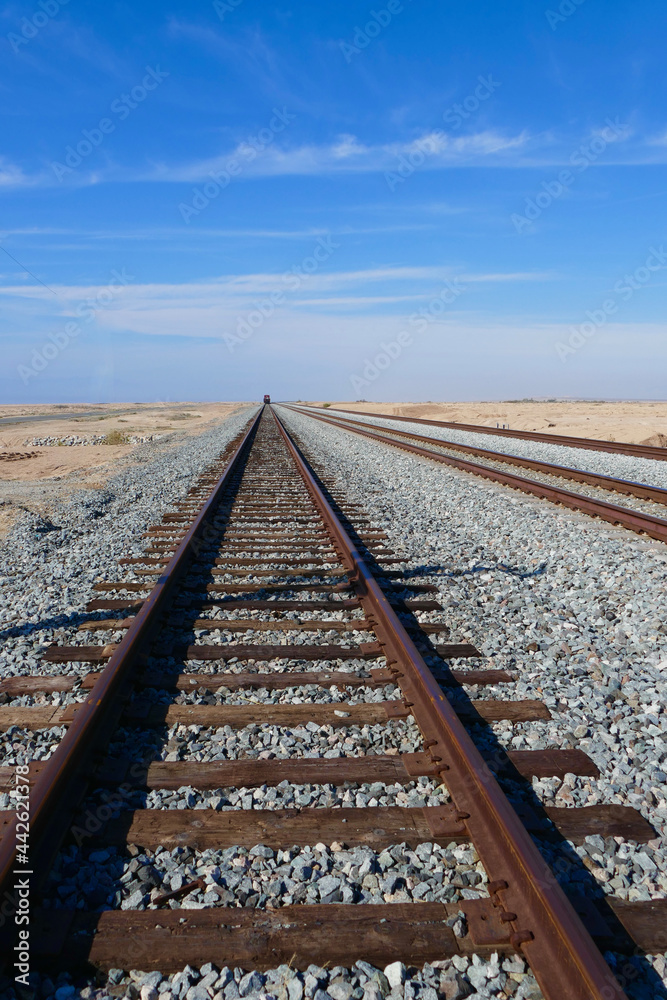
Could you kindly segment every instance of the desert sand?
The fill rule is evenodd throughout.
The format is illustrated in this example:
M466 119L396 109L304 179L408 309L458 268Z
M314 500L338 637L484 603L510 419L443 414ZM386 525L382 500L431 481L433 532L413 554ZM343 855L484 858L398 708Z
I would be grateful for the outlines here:
M0 538L4 535L23 509L48 517L53 502L78 489L100 489L122 464L132 463L132 453L139 446L123 442L123 438L135 435L169 435L164 447L174 447L188 436L200 433L223 420L245 403L162 403L154 404L14 405L0 406ZM111 443L92 445L32 445L32 438L64 438L73 435L80 437L107 435Z
M599 401L529 401L447 403L443 402L410 403L330 402L329 407L371 413L379 413L482 425L491 427L509 425L510 429L546 432L551 434L577 436L606 440L667 446L667 402ZM307 403L320 409L326 400Z
M100 489L123 464L131 463L136 444L115 443L130 435L169 435L164 445L167 449L223 420L244 403L186 403L128 404L0 405L0 538L25 508L46 517L55 501L78 489ZM505 424L514 429L544 431L550 433L667 446L667 402L581 401L434 402L419 403L401 402L374 403L318 400L307 402L311 406L344 409L494 426ZM78 446L32 445L32 438L107 435L111 443Z

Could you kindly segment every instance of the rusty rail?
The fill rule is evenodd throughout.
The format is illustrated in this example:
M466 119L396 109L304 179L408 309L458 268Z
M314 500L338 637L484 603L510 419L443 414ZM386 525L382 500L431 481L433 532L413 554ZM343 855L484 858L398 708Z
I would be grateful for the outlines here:
M413 417L384 414L340 408L334 408L338 412L398 421L442 427L476 433L538 441L557 445L629 455L656 460L667 461L667 448L626 442L608 442L598 439L590 439L571 436L549 434L544 432L534 432L496 428L486 426Z
M275 413L276 425L348 579L369 624L376 632L379 644L358 649L376 656L381 648L386 658L388 675L400 686L404 703L388 702L398 719L412 713L424 737L425 754L405 755L424 758L429 766L417 773L437 776L449 789L456 811L453 821L464 838L473 841L489 877L488 925L482 923L482 941L472 940L476 947L500 944L523 952L548 1000L624 1000L621 988L466 731L327 498L318 481ZM192 556L207 520L247 454L261 412L243 437L155 585L78 710L72 714L70 729L53 755L40 770L31 794L32 850L38 842L53 851L59 843L59 825L76 804L93 751L102 745L131 681L138 653L154 629ZM1 889L7 889L16 853L14 825L8 825L0 844ZM105 946L105 931L118 924L116 939L126 948L121 932L131 926L115 912L102 915L102 933L91 936L98 959ZM135 913L137 938L156 933L154 916ZM201 935L204 950L211 948L207 930L212 925L202 918ZM332 933L325 905L321 915L323 934ZM268 940L262 931L255 942L265 956ZM116 943L111 940L109 952L117 966ZM254 504L245 499L246 514L252 514ZM253 936L248 927L235 941ZM441 920L442 907L434 905L432 912ZM84 919L97 921L99 914L82 914ZM70 942L79 942L76 922ZM194 924L192 934L198 938L200 925ZM59 928L65 942L69 927ZM377 917L364 915L370 927ZM180 521L174 521L174 534L178 533ZM339 923L352 918L338 914ZM264 647L253 645L246 648L258 651ZM207 914L220 924L218 914ZM317 646L320 655L329 647ZM276 933L289 933L281 926ZM159 920L169 922L169 913ZM435 944L443 946L441 935Z
M501 463L529 469L560 478L588 484L606 490L667 505L667 489L633 481L514 455L450 441L348 418L342 418L346 424L379 430L386 434L393 435L462 453L473 455ZM299 410L313 416L309 411Z
M625 994L566 897L451 706L332 508L299 451L274 412L286 444L332 538L333 544L361 601L367 619L374 624L389 667L422 732L435 769L448 788L489 875L489 889L500 912L500 920L512 926L511 944L524 952L547 1000L620 1000Z
M80 782L80 770L84 759L88 760L108 727L110 714L126 679L134 666L141 647L150 634L174 587L193 553L196 540L251 440L262 413L261 408L225 468L221 476L135 617L126 634L111 656L85 701L81 705L60 744L41 770L31 790L30 807L31 857L46 849L50 854L57 850L60 837L55 833L61 829L62 817L74 806L72 786ZM0 839L0 895L4 892L11 894L11 884L17 855L16 832L17 819L13 818ZM73 793L78 798L81 787Z
M354 426L345 418L325 417L310 411L289 407L296 411L323 422L380 442L399 448L421 457L445 464L521 491L582 512L614 524L620 525L639 534L645 534L660 541L667 542L667 519L662 518L544 483L463 459L459 459L419 446Z

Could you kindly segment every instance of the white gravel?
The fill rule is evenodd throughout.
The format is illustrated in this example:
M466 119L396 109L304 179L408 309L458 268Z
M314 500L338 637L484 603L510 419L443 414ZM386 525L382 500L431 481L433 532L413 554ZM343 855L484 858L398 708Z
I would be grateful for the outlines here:
M514 669L519 680L498 690L501 697L542 699L553 713L550 721L493 724L496 741L506 748L578 746L590 755L602 772L599 779L570 777L532 782L535 794L546 804L617 803L636 807L653 825L658 835L649 845L610 845L598 838L578 851L601 856L589 865L601 889L627 899L651 899L667 891L667 627L663 623L667 549L601 523L434 464L283 409L280 415L297 435L312 461L327 462L327 474L346 484L349 502L362 502L376 525L387 532L390 547L407 558L407 570L438 586L452 632L475 643L490 659L487 666ZM609 463L636 461L604 454L602 472L629 475L628 469L611 468ZM578 877L572 864L559 874L565 884Z
M583 483L550 473L531 469L525 469L519 466L513 467L504 462L495 461L487 456L471 455L457 451L452 447L447 447L447 443L435 440L426 447L454 458L470 461L482 466L502 472L510 472L525 478L589 497L622 506L661 518L667 517L667 505L661 502L633 496L587 483ZM387 440L394 441L398 440L393 436Z
M580 745L601 766L602 778L534 781L534 791L547 805L606 801L636 805L664 834L667 824L663 762L667 757L663 675L657 664L667 650L658 610L667 554L661 545L629 544L625 535L439 467L302 417L284 414L317 458L326 457L331 471L389 538L388 546L407 557L406 575L437 583L455 641L472 640L497 666L515 669L520 679L511 685L466 689L471 697L541 698L552 708L553 720L520 724L498 723L476 736L511 747ZM142 853L69 846L61 852L47 900L54 907L151 908L155 896L202 876L207 885L168 904L174 908L368 902L477 898L485 893L486 875L471 845L421 845L413 852L398 843L381 852L320 844L276 852L262 845L205 851L159 849ZM117 576L116 562L151 521L190 486L193 475L219 451L222 431L233 437L250 412L225 423L214 449L204 434L181 483L160 457L133 480L125 472L94 524L77 506L63 527L37 533L33 524L17 525L3 557L16 581L15 601L24 613L15 624L4 674L33 672L42 642L105 642L123 633L75 633L94 578ZM206 966L173 975L113 969L106 980L34 977L38 996L60 1000L129 996L141 1000L239 1000L456 1000L494 997L539 1000L541 994L521 959L483 961L461 957L410 970L395 962L382 971L360 961L352 968L257 971ZM412 719L381 725L217 727L176 725L154 732L119 728L109 746L109 755L144 759L212 761L249 758L332 757L413 752L423 745ZM117 808L210 809L214 810L439 805L448 794L426 778L406 784L313 785L201 790L188 787L129 792ZM597 837L577 849L602 889L633 900L664 895L665 841L640 846ZM176 703L225 704L376 701L397 696L395 687L372 689L294 687L284 690L189 692L169 697ZM228 632L196 630L199 641L308 643L368 641L368 633ZM30 733L15 728L0 736L1 763L47 756L64 730ZM292 670L293 661L231 662L230 670ZM661 994L646 992L646 964L635 958L640 974L628 992L637 999ZM81 696L76 692L42 700L21 696L15 704L64 704ZM379 661L333 661L333 669L364 671ZM576 880L577 868L552 859L564 886ZM53 672L84 674L94 666L55 664ZM215 673L216 664L194 661L185 670ZM155 655L150 666L180 666L174 658ZM175 626L170 638L193 639L185 624ZM164 702L164 691L142 691L140 697ZM295 592L294 597L312 598L327 587L315 583L313 593ZM461 915L453 916L454 934L466 932ZM106 796L98 790L87 801L93 810ZM122 504L134 489L134 507L128 512ZM9 808L12 797L2 796L0 808ZM0 1000L11 995L0 980ZM302 660L295 669L313 669Z
M667 489L667 461L662 461L612 453L570 447L562 445L446 428L423 424L371 417L358 413L339 413L340 417L437 438L451 442L504 453L652 485ZM333 409L327 411L331 417L336 417L337 411ZM471 455L471 460L478 460ZM533 474L526 470L526 475Z
M55 641L62 643L82 642L74 630L89 617L82 613L88 599L105 596L92 590L97 579L124 579L126 567L118 567L118 559L142 548L141 534L186 493L203 469L212 462L247 422L254 408L248 407L231 415L224 423L175 447L165 448L163 443L149 443L137 449L129 466L100 489L77 490L69 499L56 505L49 521L35 514L24 514L0 545L0 677L37 672L41 649ZM40 664L39 673L87 673L80 665Z

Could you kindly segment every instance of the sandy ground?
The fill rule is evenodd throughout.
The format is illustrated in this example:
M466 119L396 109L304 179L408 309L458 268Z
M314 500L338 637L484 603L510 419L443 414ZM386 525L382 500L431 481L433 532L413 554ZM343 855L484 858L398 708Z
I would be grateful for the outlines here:
M449 403L445 402L407 403L336 402L331 400L330 407L375 413L382 413L488 426L507 425L512 429L546 432L551 434L577 436L606 440L667 446L667 402L581 401L538 401ZM308 404L322 408L323 400Z
M132 461L132 453L137 446L128 444L112 444L64 446L33 446L30 441L35 438L100 435L111 435L113 441L120 435L170 435L165 447L171 447L223 420L245 403L163 403L159 404L108 404L56 406L21 405L0 407L0 538L4 535L22 511L26 509L47 517L52 503L77 489L99 489L122 465ZM37 420L24 419L35 416L48 418ZM3 422L2 418L8 418L19 422Z

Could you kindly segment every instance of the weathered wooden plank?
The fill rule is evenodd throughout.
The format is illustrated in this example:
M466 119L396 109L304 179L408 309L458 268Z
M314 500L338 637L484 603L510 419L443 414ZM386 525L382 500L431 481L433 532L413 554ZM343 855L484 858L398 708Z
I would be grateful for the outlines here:
M438 587L432 584L428 584L394 581L383 578L381 582L384 588L399 590L409 590L415 593L438 593Z
M598 834L604 837L617 836L640 843L645 843L657 836L656 831L636 808L612 804L606 804L569 808L545 807L544 811L563 837L577 844L582 843L585 837Z
M411 632L414 631L420 631L427 634L437 634L450 631L449 626L445 623L435 623L427 622L423 623L417 622L413 624L409 623L405 624L406 629Z
M261 553L257 556L248 556L244 557L231 553L223 557L213 559L213 573L221 572L224 567L248 566L262 567L269 563L280 566L284 565L291 566L305 566L329 568L333 566L340 566L340 561L333 553L330 559L326 553L318 552L305 557L297 557L292 553L283 554L269 551L265 553Z
M580 776L598 777L600 772L591 758L580 749L566 749L518 750L507 753L499 752L496 757L495 761L490 763L492 770L503 770L504 765L510 765L525 777L564 777L568 772Z
M364 686L373 687L393 683L392 675L384 668L369 671L369 676L364 677L352 672L324 670L320 671L272 673L256 672L205 674L168 674L146 673L137 679L142 686L185 691L201 689L213 691L223 686L231 690L264 687L268 689L280 689L313 684L323 686L355 687ZM82 687L90 688L99 674L90 673L83 681Z
M606 896L606 900L614 915L618 919L625 930L630 940L630 944L647 954L662 954L667 946L667 898L644 901L628 901Z
M138 611L142 607L143 601L128 599L102 599L98 600L92 600L87 603L85 610L89 611L126 610Z
M73 676L25 676L21 675L3 679L0 683L0 691L12 697L25 694L35 694L41 692L48 693L69 691L74 688L78 678Z
M294 726L314 722L321 726L345 727L355 725L386 723L388 702L352 704L344 703L311 704L189 705L159 705L135 701L129 705L124 717L126 722L139 722L150 726L178 724L241 728L251 725L270 724L280 726ZM71 723L80 705L72 704L62 707L43 707L28 706L12 707L0 706L0 731L13 726L34 730ZM399 709L400 717L407 717L408 711Z
M304 969L311 963L349 966L361 958L381 967L398 959L411 966L461 952L460 942L445 923L450 911L439 903L398 904L345 906L334 904L297 905L265 910L219 907L198 910L164 909L150 911L112 910L97 914L75 914L71 922L63 911L42 911L31 926L31 953L36 957L62 950L73 965L87 961L99 968L132 968L170 972L180 970L187 964L197 968L210 961L250 969L265 969L288 963ZM498 945L478 948L483 955Z
M373 631L372 627L369 622L364 619L356 619L347 621L335 620L311 620L298 622L287 619L270 621L250 620L244 621L224 619L212 619L195 619L190 626L197 629L213 630L218 629L232 632L243 631L333 631Z
M345 727L355 725L387 723L387 707L394 705L387 702L352 704L347 703L299 704L197 705L157 705L133 702L125 716L126 720L140 720L151 726L164 722L168 725L178 724L241 728L251 725L295 726L313 722L321 726ZM408 709L403 709L404 718L408 716ZM2 710L0 706L0 726L2 723Z
M291 569L287 568L269 569L236 570L220 568L213 568L211 572L212 577L232 575L242 578L247 577L312 577L339 578L347 575L347 570L339 568L323 566L315 569ZM137 573L145 573L141 569Z
M134 620L134 616L121 619L96 619L82 623L77 626L77 632L114 631L119 631L128 629Z
M336 671L325 669L320 671L252 672L233 673L226 671L215 673L174 673L146 672L135 679L139 686L162 689L187 691L201 689L211 691L224 687L234 691L249 688L281 689L309 685L348 687L374 687L394 683L392 674L383 667L369 670L366 677L351 671ZM42 692L60 692L72 690L79 679L71 675L29 676L21 675L0 680L0 691L12 696ZM502 670L470 670L466 671L452 671L449 677L440 678L441 683L456 683L482 685L487 684L491 685L513 680L512 675ZM92 670L80 678L80 684L82 690L90 690L101 674Z
M171 848L185 845L202 850L213 847L221 849L235 845L251 846L260 843L277 848L337 842L350 846L368 845L375 849L402 842L412 846L425 842L448 843L452 841L467 842L469 835L454 806L417 808L383 807L361 809L317 808L278 810L228 810L221 812L206 810L127 810L117 819L109 820L97 838L109 844L133 843L148 848L161 844ZM635 808L605 805L576 808L549 808L545 811L563 837L578 845L591 835L618 836L639 843L648 843L657 833ZM529 830L537 832L544 827L529 820L526 824ZM14 813L0 813L0 823L5 823ZM525 823L526 817L523 811L519 814Z
M487 700L471 700L469 710L466 705L455 704L456 712L463 716L476 713L486 721L497 721L507 719L513 721L528 721L551 718L551 713L545 704L538 700L503 701L491 699Z
M435 652L444 659L459 658L472 658L476 657L480 658L484 656L473 644L467 643L450 643L446 644L439 644L435 646Z
M361 606L358 598L334 601L292 600L255 600L251 599L243 600L218 600L200 601L192 599L187 602L188 606L203 608L219 607L224 610L275 611L343 611L356 610ZM180 601L177 607L181 606Z
M147 765L121 758L106 758L95 776L100 783L115 785L126 782L135 787L175 790L186 784L204 790L224 788L275 786L284 780L298 784L326 784L339 785L379 781L389 784L405 784L420 776L438 775L426 753L397 755L370 754L360 757L269 759L245 759L210 762L184 761L169 762L155 761ZM567 773L595 777L600 774L593 761L580 750L514 751L503 759L525 777L563 776ZM0 791L7 791L15 787L15 768L0 766ZM45 764L39 761L30 764L30 782Z
M360 757L267 759L246 759L209 762L181 761L171 762L155 761L146 766L123 759L104 761L97 773L97 781L113 784L127 782L136 787L175 790L184 785L206 790L222 788L257 787L264 785L275 786L284 780L297 784L324 784L343 785L347 783L379 782L404 784L414 779L408 776L399 755L369 755ZM0 768L3 781L12 781L14 768Z
M303 725L311 721L323 726L345 727L351 725L378 724L386 722L388 718L407 718L409 714L400 701L352 704L344 702L339 703L219 705L157 705L136 700L129 705L124 718L128 721L133 721L152 726L177 724L243 728L255 724L270 724L282 726ZM62 707L0 706L0 731L15 726L34 730L69 724L78 708L79 704L72 704ZM479 700L457 709L461 716L476 712L487 721L509 718L514 721L525 721L548 717L548 710L542 703L530 701L522 702Z
M466 842L469 838L464 823L456 818L456 809L451 804L439 807L417 808L386 807L358 808L315 808L279 810L230 810L219 812L208 810L129 810L122 812L118 819L110 820L95 838L107 844L133 843L145 848L187 846L201 850L209 848L223 849L236 845L251 847L260 843L280 850L295 845L301 846L337 842L350 846L366 845L376 849L403 842L413 847L425 842L448 843L452 841Z
M230 643L216 646L202 645L171 647L161 651L158 655L168 655L188 660L225 660L233 658L243 659L266 660L281 658L304 660L372 658L382 655L381 647L376 643L363 643L356 647L347 647L329 644L315 645L239 645ZM116 647L115 643L105 645L51 646L44 652L43 659L48 662L100 662L108 659Z
M352 704L346 702L321 704L185 705L158 705L133 703L125 718L141 719L154 726L163 721L170 725L177 724L243 727L254 724L297 725L312 721L321 725L345 726L382 723L387 721L388 713L390 718L406 718L409 714L400 701ZM546 707L539 702L508 702L484 700L471 702L471 710L488 720L508 718L521 721L545 717ZM3 711L0 706L0 726L3 719ZM33 710L25 708L26 717ZM70 717L67 706L64 718Z
M449 675L457 684L478 685L492 685L514 681L516 676L502 669L468 669L466 670L452 670ZM449 679L448 675L442 676L438 675L438 682L447 684Z
M23 707L0 706L0 732L12 726L16 726L20 728L33 730L46 729L62 724L62 715L64 709L56 707L37 707L33 706Z
M269 660L278 658L304 660L372 658L382 655L382 649L379 643L370 642L353 647L332 644L310 645L269 645L255 644L239 645L235 644L213 645L194 645L174 650L171 655L191 660L195 659L214 660L237 658L242 659Z
M244 542L261 541L273 542L284 541L292 541L307 544L316 543L323 544L330 543L331 539L324 530L307 534L296 533L295 531L245 531L231 530L224 532L221 544L225 544L226 540L233 539L240 540Z
M68 662L101 662L109 658L116 648L116 644L101 645L61 646L54 645L50 646L44 651L42 659L47 662L61 663Z
M195 628L208 631L223 630L231 632L264 631L307 631L311 632L324 631L372 631L372 627L366 620L358 619L347 622L338 620L297 622L286 619L270 621L260 620L237 620L205 618L186 621L181 626L185 629ZM93 620L79 625L76 631L113 631L129 628L134 619L129 617L124 619Z
M204 584L198 585L190 584L186 581L183 589L196 590L210 594L221 593L225 594L254 593L260 592L265 593L300 592L304 591L316 593L320 592L331 593L351 590L349 582L334 584L326 583L272 583L264 584L260 583L228 584Z

